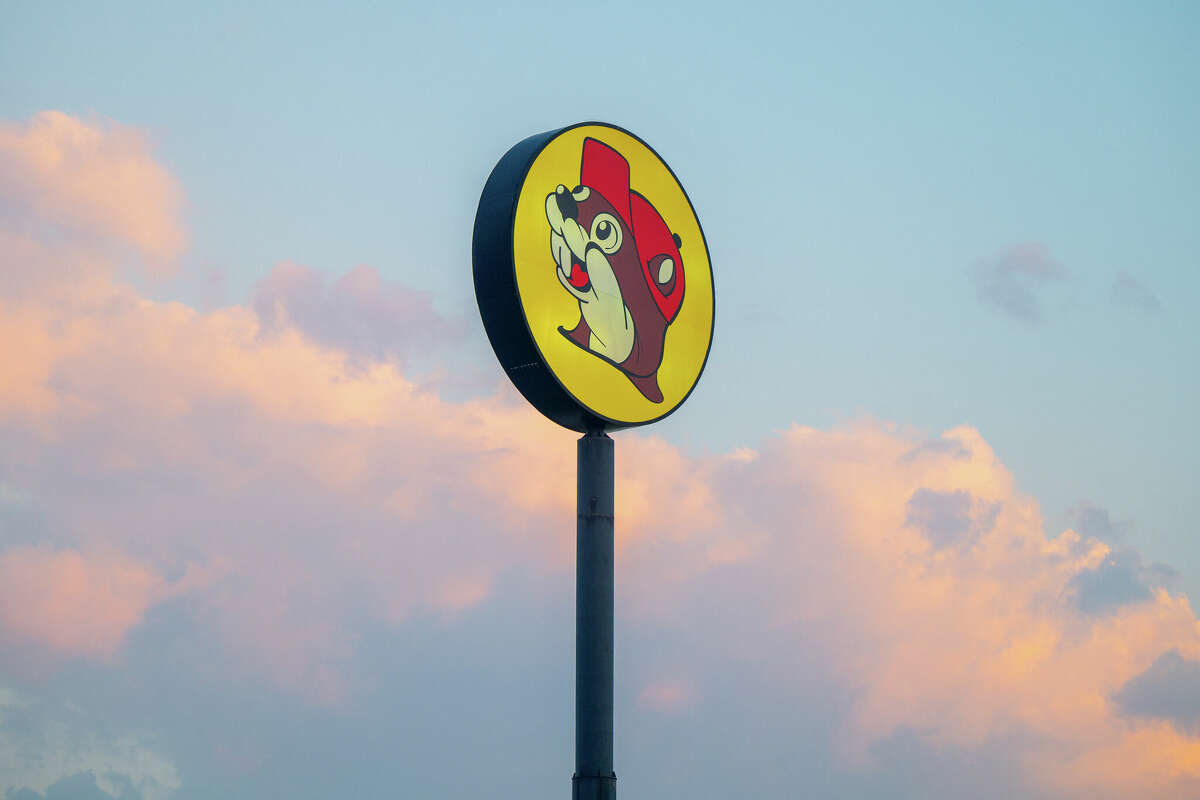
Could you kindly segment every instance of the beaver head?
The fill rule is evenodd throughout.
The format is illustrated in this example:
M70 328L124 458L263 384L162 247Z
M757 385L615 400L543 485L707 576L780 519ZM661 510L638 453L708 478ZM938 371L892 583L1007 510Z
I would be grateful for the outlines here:
M560 329L572 342L615 365L625 373L644 396L656 403L663 399L655 377L662 360L666 328L677 314L683 296L683 274L679 256L680 239L671 233L659 214L643 196L629 189L629 163L611 147L589 137L584 144L580 184L570 191L562 184L546 197L545 209L551 232L551 249L560 283L580 303L581 319L573 330Z

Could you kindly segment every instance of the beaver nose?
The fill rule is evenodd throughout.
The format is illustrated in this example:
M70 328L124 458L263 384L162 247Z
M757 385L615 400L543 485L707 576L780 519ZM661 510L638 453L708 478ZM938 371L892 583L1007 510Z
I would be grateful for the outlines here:
M571 193L563 185L559 185L556 190L556 200L560 213L564 219L577 219L578 213L578 205Z

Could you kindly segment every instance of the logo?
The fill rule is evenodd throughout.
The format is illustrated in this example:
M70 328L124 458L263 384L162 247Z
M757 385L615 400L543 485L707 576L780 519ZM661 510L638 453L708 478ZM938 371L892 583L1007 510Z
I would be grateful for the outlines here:
M533 136L514 147L500 160L484 188L476 218L473 254L476 293L487 334L502 365L522 394L553 421L579 431L627 427L656 421L675 410L691 393L706 363L713 331L714 290L706 243L692 204L672 171L646 143L622 129L599 123L589 123Z

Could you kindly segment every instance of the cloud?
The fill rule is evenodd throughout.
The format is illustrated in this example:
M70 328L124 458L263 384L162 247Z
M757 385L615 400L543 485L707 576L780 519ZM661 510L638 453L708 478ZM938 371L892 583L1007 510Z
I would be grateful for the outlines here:
M1126 540L1132 525L1129 521L1114 521L1108 510L1086 501L1080 503L1072 510L1073 528L1080 535L1079 544L1089 543L1099 560L1092 566L1079 572L1067 586L1066 593L1083 613L1096 614L1110 613L1124 605L1152 600L1158 588L1171 588L1177 576L1176 571L1163 564L1145 564L1140 554L1134 549L1117 545Z
M58 651L107 658L117 649L126 633L140 621L149 605L166 596L166 584L159 575L121 555L103 555L86 558L74 549L56 552L36 547L18 547L0 553L0 640L44 644Z
M0 685L0 791L8 797L23 797L33 792L51 798L57 797L94 796L130 797L130 789L142 800L167 800L181 785L179 774L174 764L149 743L133 733L113 730L78 707L41 701Z
M1068 585L1068 591L1082 611L1089 614L1110 613L1127 604L1152 601L1156 589L1169 585L1175 574L1174 570L1160 564L1144 565L1140 554L1133 550L1126 549L1108 553L1100 564L1077 574Z
M1162 654L1142 673L1133 677L1114 694L1113 698L1123 714L1134 717L1168 720L1181 731L1192 736L1200 736L1200 660L1186 658L1173 649Z
M1111 543L1124 541L1131 526L1127 521L1117 522L1113 521L1108 510L1085 501L1076 505L1071 511L1073 528L1085 537Z
M109 122L90 124L57 111L41 111L26 124L0 123L0 213L8 222L8 228L29 232L48 228L124 245L143 255L151 266L162 268L182 250L186 236L176 217L183 196L171 174L151 158L149 142L141 131Z
M1044 288L1066 276L1064 268L1052 258L1044 244L1030 242L1014 245L975 266L971 274L978 298L985 305L1023 322L1037 323L1043 320L1042 304L1039 294Z
M293 326L265 329L255 311L240 306L203 314L178 304L149 302L118 282L96 282L89 291L52 287L8 306L0 320L9 341L25 343L3 360L14 379L0 386L4 474L21 469L17 489L34 498L55 498L37 509L43 524L67 551L53 555L24 548L0 553L9 574L23 578L5 587L8 610L5 621L10 636L45 640L60 650L105 658L154 604L169 598L167 575L214 574L199 613L247 667L273 673L282 685L321 702L338 702L347 692L340 672L354 641L334 596L398 621L419 609L459 611L485 600L494 571L546 546L565 559L565 545L550 545L553 516L569 514L570 502L558 487L573 484L570 436L546 429L529 409L509 399L447 404L385 362L371 362L317 342ZM471 536L491 525L505 533L479 544ZM554 439L567 445L551 460L537 455ZM514 491L508 475L528 475L529 482ZM97 563L90 553L113 552Z
M80 772L60 780L47 788L44 794L25 787L9 791L5 800L143 800L142 796L124 776L109 775L106 782L116 790L115 795L100 788L95 775L90 772Z
M373 360L404 357L443 349L463 338L462 326L455 326L435 311L429 295L382 279L377 271L367 266L356 267L327 286L324 276L312 269L288 261L276 266L256 288L251 304L258 314L265 333L272 333L294 326L316 342Z
M937 548L955 545L969 546L992 527L1000 509L998 504L977 504L969 492L960 490L952 492L940 492L920 487L907 501L906 525L919 529Z
M940 438L925 440L902 457L905 462L917 461L923 457L948 455L956 459L969 460L972 454L964 446L961 441Z
M1162 305L1158 297L1143 284L1127 272L1120 271L1114 281L1110 291L1110 299L1113 305L1119 308L1130 310L1146 315L1158 314L1162 309Z
M658 712L677 712L695 702L695 688L689 680L680 678L661 680L652 682L643 687L638 696L638 703L643 707Z
M4 542L6 609L31 608L38 625L7 612L4 629L103 664L176 648L204 681L293 698L326 714L361 713L392 674L365 656L379 636L454 628L477 613L493 622L457 654L432 634L405 656L477 675L527 667L521 654L540 645L490 646L520 592L570 578L573 553L574 435L549 425L507 388L462 403L443 400L412 377L401 356L435 321L419 297L359 269L342 289L301 267L284 266L260 285L254 304L204 311L146 298L104 269L105 254L91 253L98 266L85 281L30 282L0 298L0 341L11 342L0 362L0 472L54 545ZM939 765L951 754L981 777L1002 762L1031 794L1067 797L1185 796L1200 776L1200 742L1117 698L1166 651L1200 659L1200 634L1187 598L1164 589L1150 568L1094 536L1092 522L1048 537L1040 512L978 430L961 426L935 436L868 419L829 431L797 425L728 454L692 455L652 435L617 434L619 614L632 635L650 642L629 703L666 726L691 715L720 721L719 707L754 710L746 735L786 711L782 742L815 707L825 716L810 731L841 775L903 780L905 753ZM81 245L51 234L8 231L47 272L64 275ZM1055 268L1037 251L994 271L1021 286L1052 279ZM713 753L770 746L764 741L736 742L725 725L678 732ZM427 675L403 696L445 714L436 682ZM365 302L371 323L357 330L350 310ZM10 189L5 197L37 200L42 188ZM63 225L90 225L66 213ZM385 295L375 308L370 285Z

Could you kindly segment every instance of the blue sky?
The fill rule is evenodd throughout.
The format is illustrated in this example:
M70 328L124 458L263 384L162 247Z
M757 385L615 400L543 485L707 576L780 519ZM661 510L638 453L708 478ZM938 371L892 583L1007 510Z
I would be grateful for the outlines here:
M182 186L187 244L170 277L155 277L125 263L121 275L147 297L209 312L250 303L277 263L294 261L330 281L364 264L390 285L427 293L433 311L462 333L452 351L407 352L412 369L462 373L456 401L487 396L501 380L476 315L470 277L470 230L483 180L505 149L529 134L593 118L622 125L654 145L681 178L706 229L718 292L716 333L708 369L687 405L653 431L689 458L714 458L740 447L762 448L795 423L828 432L869 420L899 437L929 437L964 424L978 431L1024 493L1038 502L1048 537L1070 527L1175 569L1172 590L1200 597L1198 375L1200 331L1200 103L1199 9L1193 4L1012 3L954 8L941 4L613 4L596 5L408 4L6 4L0 39L0 118L17 125L48 109L99 125L107 120L145 132L155 159ZM880 767L826 790L867 792ZM10 462L5 480L21 490L20 472ZM471 642L474 621L453 635ZM164 634L158 619L139 635ZM904 749L903 733L886 746Z

